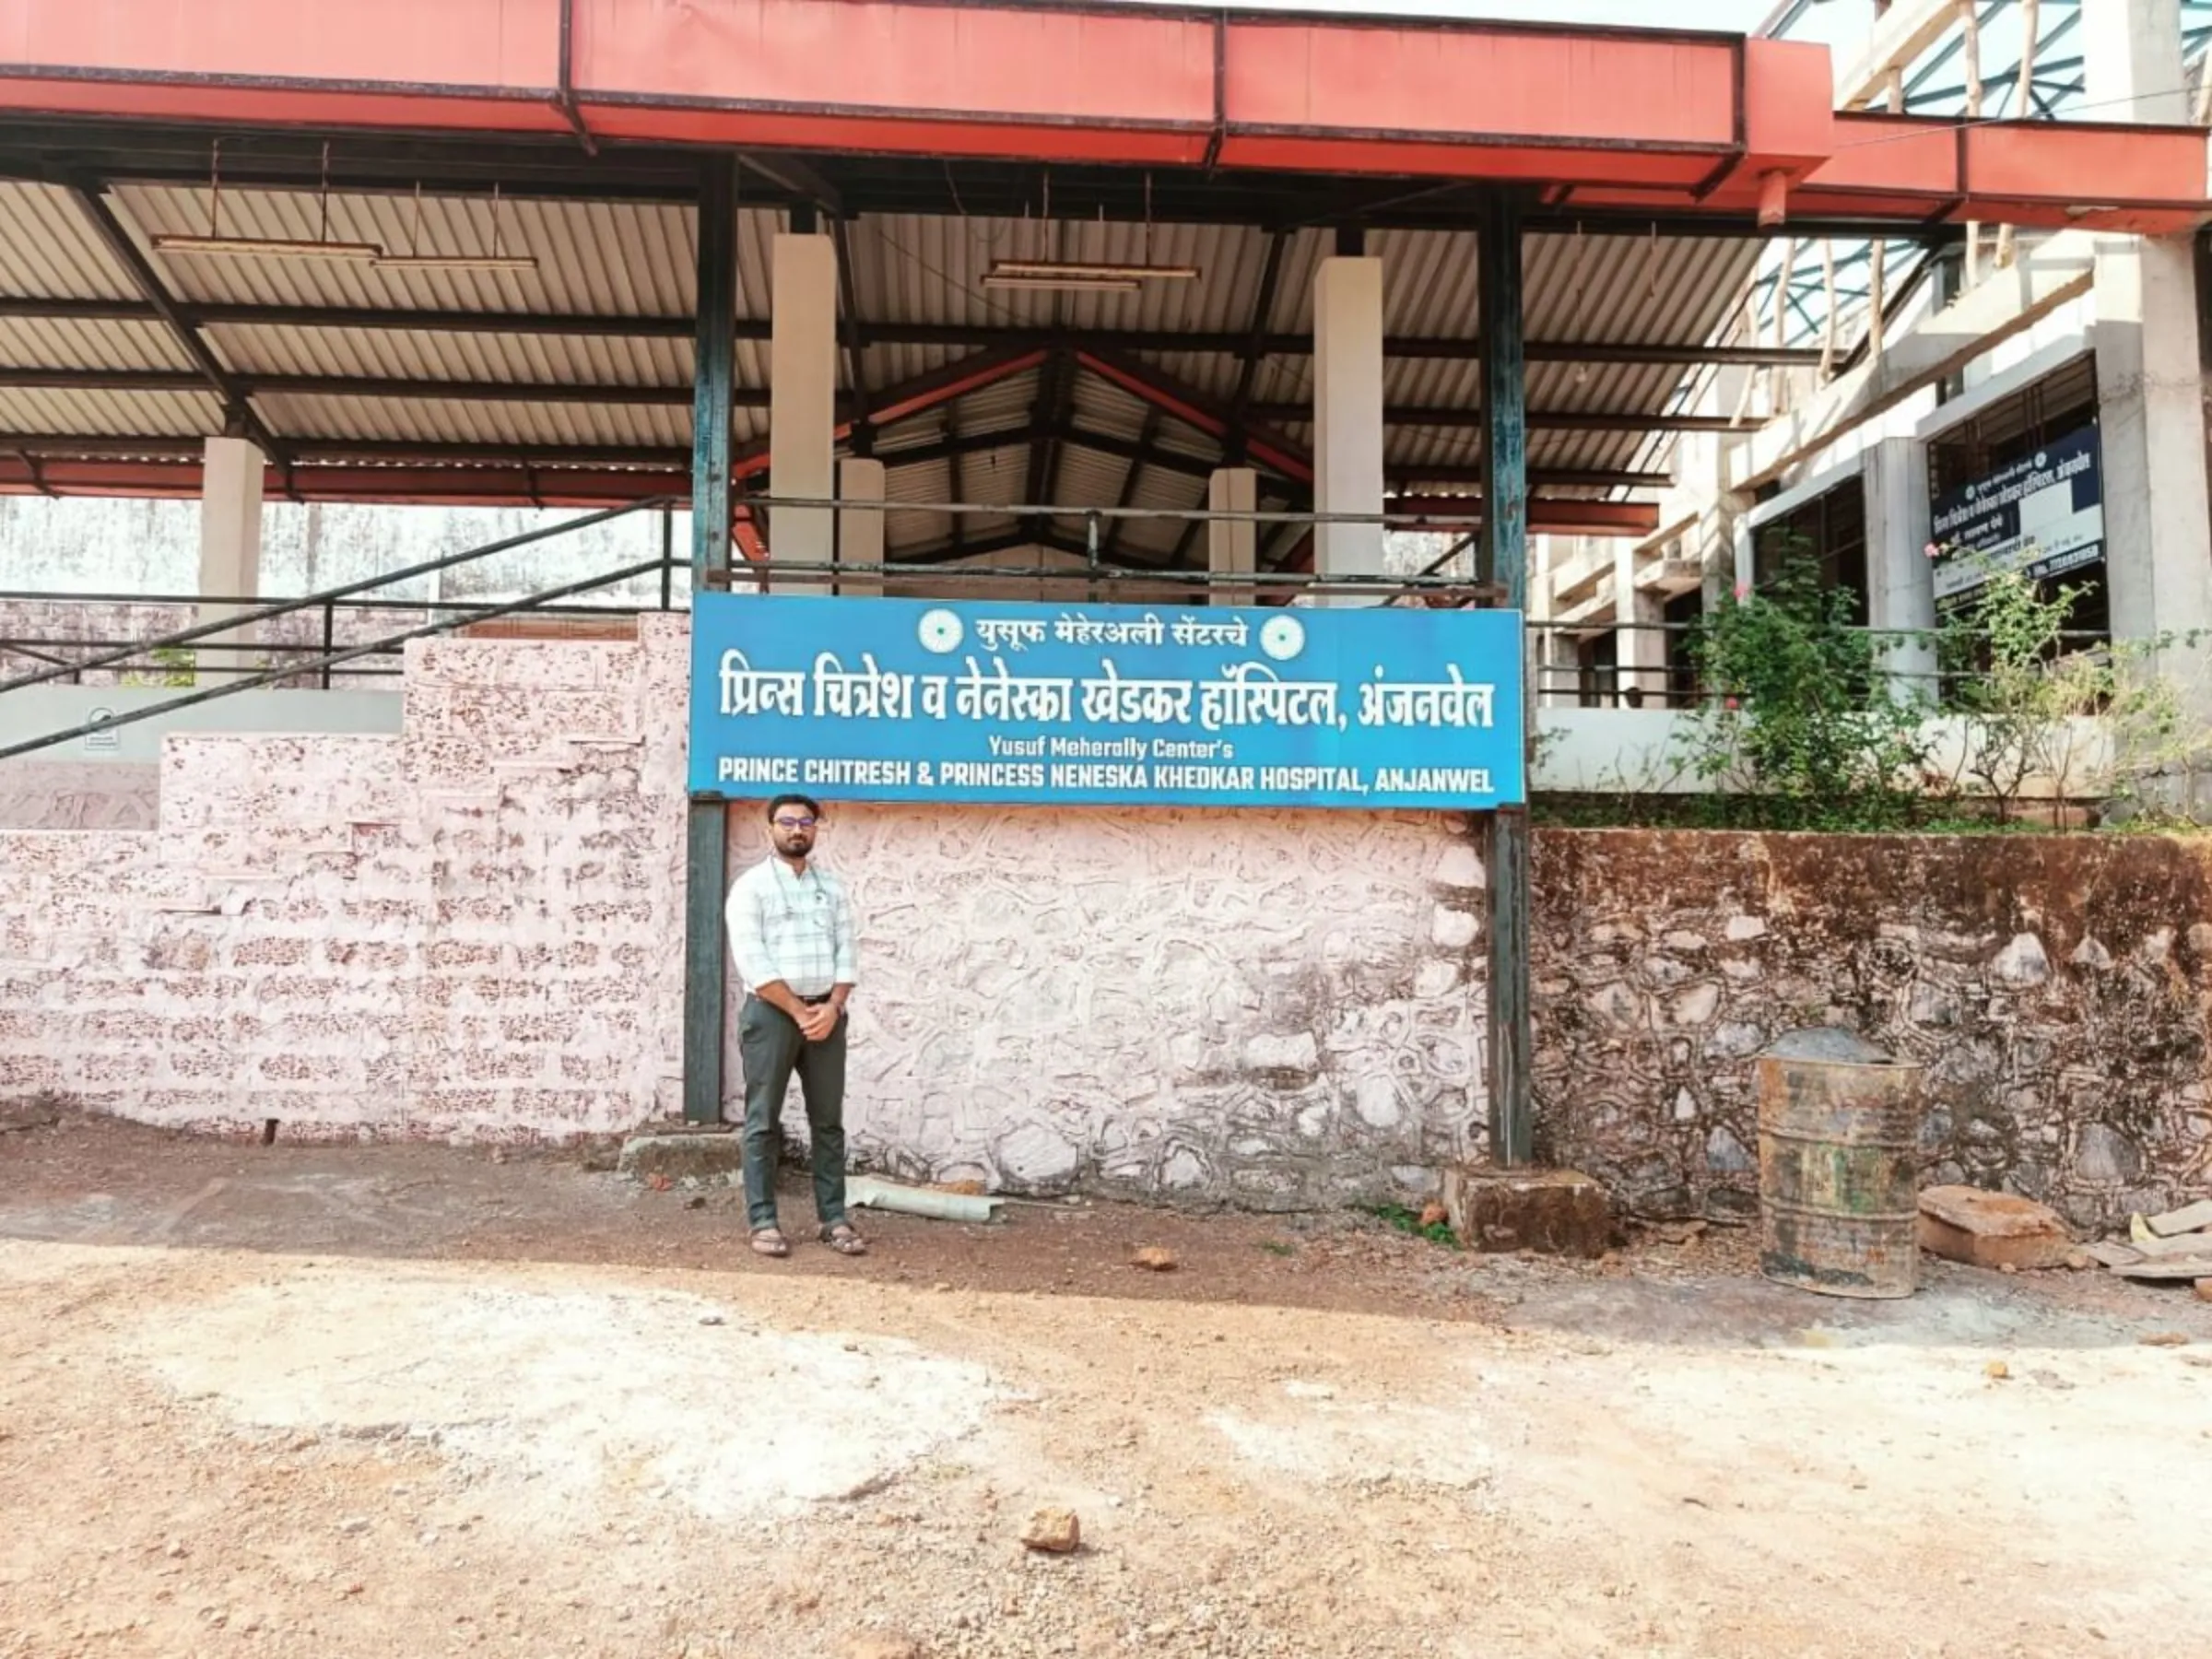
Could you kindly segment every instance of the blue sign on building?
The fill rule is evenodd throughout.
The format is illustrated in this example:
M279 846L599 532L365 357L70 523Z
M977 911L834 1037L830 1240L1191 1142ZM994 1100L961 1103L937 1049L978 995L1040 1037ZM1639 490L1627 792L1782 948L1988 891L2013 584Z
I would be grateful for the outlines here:
M757 596L707 593L695 595L689 780L693 794L752 799L787 789L849 800L1487 810L1524 801L1522 619L1518 612L1392 608L1240 608Z

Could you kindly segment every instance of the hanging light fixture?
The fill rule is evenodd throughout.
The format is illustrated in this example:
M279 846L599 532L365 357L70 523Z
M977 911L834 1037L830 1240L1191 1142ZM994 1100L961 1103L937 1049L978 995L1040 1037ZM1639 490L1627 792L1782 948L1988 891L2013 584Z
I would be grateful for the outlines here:
M1046 260L994 260L981 283L987 288L1129 293L1138 291L1147 281L1194 281L1202 277L1201 268L1190 265L1162 265L1151 264L1151 179L1148 171L1145 179L1144 260L1135 263ZM1050 219L1049 174L1046 179L1045 217Z
M219 138L212 148L209 231L206 234L158 233L148 239L156 253L173 254L363 262L377 260L383 253L380 244L354 241L334 241L329 239L329 144L324 145L318 237L314 239L225 236L220 229Z
M500 250L500 187L495 182L492 199L492 232L488 253L425 253L421 252L422 189L419 181L416 187L413 222L409 236L410 253L403 255L380 255L374 262L378 269L441 271L536 272L539 263L535 255L501 253Z

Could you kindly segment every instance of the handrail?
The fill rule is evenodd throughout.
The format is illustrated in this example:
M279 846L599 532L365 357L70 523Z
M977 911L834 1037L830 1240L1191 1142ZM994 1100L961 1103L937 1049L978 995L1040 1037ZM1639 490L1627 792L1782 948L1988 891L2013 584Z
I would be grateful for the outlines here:
M671 505L674 498L649 498L395 571L186 629L117 653L90 659L0 684L0 694L49 682L69 674L98 670L125 661L135 653L170 649L218 634L230 633L275 618L310 609L360 593L439 571L611 521L642 510L657 510ZM527 608L535 599L586 588L571 587L524 601L521 608ZM660 567L658 558L626 574L636 574Z
M442 633L483 620L535 609L544 602L620 582L658 569L662 561L658 558L549 590L468 617L434 622L366 644L351 647L303 664L292 664L140 709L114 714L0 748L0 762L88 735L169 714L220 698L263 688L312 671L325 670L367 655L388 653L393 646Z
M265 596L199 593L185 594L90 592L47 590L0 590L0 603L180 606L209 604L248 606L260 603ZM504 601L453 599L370 599L346 597L322 600L322 604L340 609L363 610L460 610L483 609ZM546 607L580 614L625 613L646 607L626 605ZM225 626L239 626L234 620Z

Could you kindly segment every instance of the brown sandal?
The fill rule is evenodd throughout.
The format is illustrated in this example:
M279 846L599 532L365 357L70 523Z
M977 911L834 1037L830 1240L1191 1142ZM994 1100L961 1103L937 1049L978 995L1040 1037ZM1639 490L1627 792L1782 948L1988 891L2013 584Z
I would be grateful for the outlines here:
M791 1248L778 1228L769 1227L753 1230L750 1236L750 1247L756 1253L773 1258L788 1257Z
M838 1253L849 1256L860 1256L867 1254L868 1247L865 1240L849 1222L841 1222L834 1226L823 1228L819 1234L820 1241Z

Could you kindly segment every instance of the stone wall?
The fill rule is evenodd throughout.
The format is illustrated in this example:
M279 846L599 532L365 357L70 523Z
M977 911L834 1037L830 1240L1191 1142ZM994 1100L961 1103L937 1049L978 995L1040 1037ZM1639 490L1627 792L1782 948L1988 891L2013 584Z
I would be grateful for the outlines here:
M687 618L647 616L635 643L449 640L411 646L400 736L171 736L163 752L156 824L0 833L0 1097L50 1090L163 1124L309 1133L531 1137L618 1130L675 1110L680 1090ZM852 879L863 919L864 990L855 1004L851 1124L862 1158L898 1175L1294 1206L1426 1191L1438 1166L1484 1150L1482 872L1468 822L1438 815L833 806L822 853ZM2089 1221L2212 1191L2205 1012L2212 987L2212 889L2200 843L2147 838L1844 838L1547 830L1536 836L1535 939L1541 1151L1599 1175L1630 1208L1662 1214L1747 1205L1755 1188L1752 1055L1792 1026L1841 1022L1929 1066L1931 1175L2017 1188ZM731 812L734 866L760 855L759 807Z
M171 736L164 747L157 828L144 832L0 834L0 1096L45 1089L163 1124L239 1129L277 1117L288 1134L547 1136L623 1128L677 1107L680 1055L686 618L646 617L638 645L463 641L411 647L401 736ZM1427 1191L1438 1166L1481 1144L1479 868L1465 821L1427 815L849 808L838 810L823 853L852 877L864 924L865 989L855 1005L851 1128L863 1159L913 1177L980 1176L1017 1191L1087 1186L1285 1206ZM757 806L730 814L736 864L760 855Z
M1465 820L1425 814L847 807L832 810L819 854L851 879L863 925L862 987L854 1002L849 1124L856 1151L880 1169L931 1180L979 1177L1017 1193L1085 1187L1273 1206L1312 1206L1430 1191L1440 1164L1473 1156L1484 1143L1480 867ZM760 811L733 812L732 871L763 855Z
M1598 1175L1625 1204L1651 1214L1749 1206L1756 1189L1757 1120L1752 1056L1790 1028L1840 1022L1926 1067L1926 1179L2007 1188L2050 1203L2085 1225L2212 1193L2212 1107L2206 1093L2206 1011L2212 994L2212 844L2151 837L1850 837L1558 830L1537 836L1535 959L1540 1153Z
M0 832L0 1096L48 1091L162 1124L233 1129L276 1117L293 1134L548 1135L626 1128L672 1099L680 1015L682 735L677 722L688 667L680 620L636 644L434 641L409 648L406 732L400 736L176 736L164 746L157 829L141 833Z

